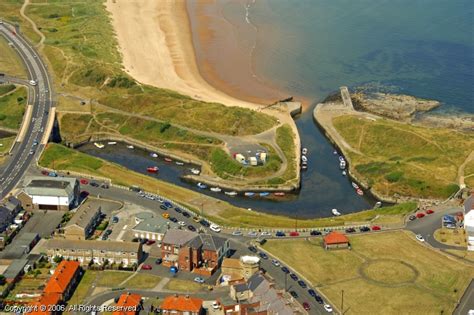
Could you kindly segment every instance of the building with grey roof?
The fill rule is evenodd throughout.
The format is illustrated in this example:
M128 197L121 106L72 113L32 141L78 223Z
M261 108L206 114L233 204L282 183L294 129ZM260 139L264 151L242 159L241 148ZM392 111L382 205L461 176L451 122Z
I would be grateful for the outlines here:
M13 259L10 264L3 273L3 277L4 276L7 283L12 283L16 282L19 278L19 277L25 273L25 268L28 263L28 259Z
M88 265L91 261L95 264L102 265L107 261L109 263L121 264L126 267L131 266L135 264L139 264L142 258L142 245L137 242L108 241L90 240L78 240L52 239L45 243L47 255L50 259L52 259L57 256L72 260L77 260L83 265Z
M24 209L29 210L68 210L77 206L79 202L80 186L78 180L74 178L60 177L32 176L34 177L26 177L24 183L24 188L17 197L21 202Z
M132 229L134 237L142 239L154 240L158 241L162 241L167 231L171 229L177 229L178 225L163 218L164 217L149 215L152 213L146 212L140 213L135 217L135 221L139 223Z
M90 237L99 223L101 219L102 212L101 211L101 207L92 201L93 200L88 199L77 208L76 212L63 229L63 234L66 239L73 240L84 240Z
M30 251L37 243L40 239L39 235L36 233L27 232L23 233L20 232L14 239L12 243L11 243L1 252L0 257L2 259L16 259L25 258Z
M16 215L20 212L21 208L21 204L19 200L14 197L10 197L4 201L0 204L0 233L3 233L7 228L13 222Z

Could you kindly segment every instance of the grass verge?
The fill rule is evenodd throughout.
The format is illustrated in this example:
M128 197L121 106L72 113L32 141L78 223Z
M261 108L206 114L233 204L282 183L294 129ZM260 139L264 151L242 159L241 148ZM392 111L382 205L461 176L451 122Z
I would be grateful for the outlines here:
M165 285L165 289L172 290L172 291L189 292L196 292L202 289L203 287L202 285L192 281L186 280L176 279L172 279Z
M9 136L11 137L1 138L0 141L0 154L4 154L8 152L12 145L15 140L16 136Z
M27 91L25 87L20 87L14 92L0 97L0 127L18 130L20 128L23 117L25 111L25 107L27 102Z
M160 282L161 278L157 276L148 274L137 273L137 274L125 283L125 287L127 288L144 289L151 289L153 288Z

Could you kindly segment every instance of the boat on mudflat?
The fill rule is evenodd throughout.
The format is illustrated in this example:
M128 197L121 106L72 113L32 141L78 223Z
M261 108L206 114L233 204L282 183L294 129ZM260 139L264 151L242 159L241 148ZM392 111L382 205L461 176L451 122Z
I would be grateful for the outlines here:
M279 197L284 196L285 196L285 192L274 192L273 195L276 196L281 196Z
M215 192L220 192L223 190L221 188L217 187L212 187L211 186L210 191Z
M200 174L200 170L193 168L192 169L191 167L190 172L195 175L199 175Z
M364 194L362 190L359 188L357 190L356 188L356 193L361 196Z
M150 156L154 158L157 158L158 156L158 154L154 153L150 153Z
M152 173L157 173L159 170L160 169L156 166L152 166L154 167L147 167L147 172Z
M307 162L308 160L306 156L304 154L303 156L302 154L301 159L303 162Z
M100 149L104 148L104 145L100 143L94 142L94 146L95 146Z
M110 145L115 145L118 143L114 141L111 141L107 143Z
M359 186L354 182L351 182L351 184L353 187L353 188L357 190L358 188L359 190Z
M172 159L167 157L165 157L164 160L165 162L170 163L172 162Z
M197 182L197 187L201 189L206 189L207 187L208 186L200 182L198 184Z
M341 170L344 170L346 167L346 163L343 159L341 162L340 160L340 165L339 165Z
M134 146L132 145L127 145L126 147L129 149L134 149Z
M339 216L342 214L336 209L332 209L332 214L335 216Z
M179 161L176 161L175 164L180 166L184 165L184 163Z
M270 193L268 192L260 192L259 195L261 197L265 197L270 195Z
M307 148L303 147L305 148L302 148L302 154L305 155L306 155L308 151Z
M231 192L225 192L226 195L231 196L236 196L237 194L237 192L233 191L229 191Z
M248 197L252 197L256 194L253 192L245 192L244 195Z

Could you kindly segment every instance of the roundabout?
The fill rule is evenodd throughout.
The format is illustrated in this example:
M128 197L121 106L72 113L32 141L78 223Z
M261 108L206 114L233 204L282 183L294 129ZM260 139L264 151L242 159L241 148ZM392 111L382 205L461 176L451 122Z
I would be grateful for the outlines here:
M390 259L378 259L374 260L370 260L361 265L359 269L359 273L361 277L370 282L385 287L398 287L413 284L417 279L419 275L419 271L412 265L400 260Z

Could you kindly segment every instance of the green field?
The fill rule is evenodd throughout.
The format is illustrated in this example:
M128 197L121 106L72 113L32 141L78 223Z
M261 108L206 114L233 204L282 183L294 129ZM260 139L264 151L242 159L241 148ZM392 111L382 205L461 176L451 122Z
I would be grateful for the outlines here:
M332 304L340 308L341 292L344 289L344 312L348 309L351 314L448 314L452 312L458 300L462 295L474 273L474 269L457 261L448 258L418 243L411 234L404 232L387 232L362 235L351 235L350 240L352 249L324 250L320 238L309 240L270 240L263 247L277 256L286 264L294 268L302 274L328 298Z
M338 131L353 148L362 153L349 152L351 163L351 169L363 178L379 193L390 196L394 194L427 198L446 198L458 190L456 179L458 169L465 160L474 146L474 138L473 134L459 132L449 129L420 127L383 119L374 121L347 115L336 117L333 121L334 125Z
M170 281L165 285L165 289L173 291L188 292L195 292L203 289L205 287L204 286L195 282L188 280L174 279L170 279Z
M137 185L150 192L157 192L193 209L200 209L202 204L205 211L204 214L218 224L237 227L293 228L296 221L292 218L250 211L233 206L226 202L203 195L193 191L134 172L120 166L82 153L57 144L49 143L46 148L40 160L40 165L58 170L79 172L91 175L110 178L113 183L126 186ZM416 203L407 203L389 207L379 208L341 216L320 219L298 220L298 227L302 228L309 227L318 227L356 224L369 222L376 224L398 225L402 223L405 215L414 211L417 207Z
M27 102L27 91L25 87L20 87L15 91L0 97L0 127L17 130L20 128L23 117L25 111L25 107Z
M2 154L7 153L10 149L12 145L15 140L16 136L9 136L11 137L1 138L0 139L0 154Z

